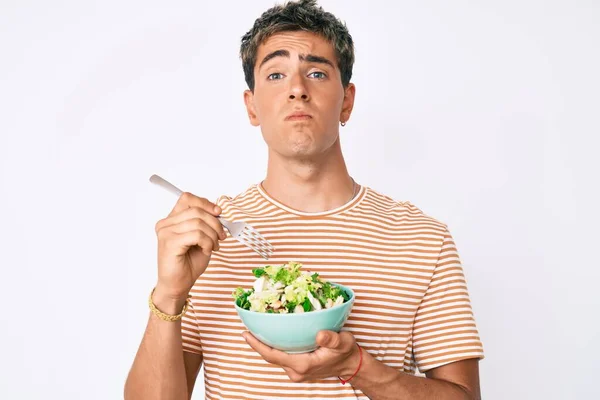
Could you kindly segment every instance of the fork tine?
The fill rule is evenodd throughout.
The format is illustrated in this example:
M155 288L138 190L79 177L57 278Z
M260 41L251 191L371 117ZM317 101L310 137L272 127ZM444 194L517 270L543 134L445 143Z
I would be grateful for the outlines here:
M260 247L255 244L251 243L249 243L245 237L239 236L238 240L247 246L252 250L261 256L263 259L268 260L272 253L271 251L265 249Z
M273 250L273 246L257 231L247 226L240 234L238 238L241 241L264 258L267 259L272 255Z
M268 251L272 251L273 246L263 237L255 232L248 230L249 231L244 230L240 235L240 237L245 239L249 244L255 245L259 247Z
M257 238L260 240L265 242L268 243L268 242L260 232L259 232L255 229L247 225L245 228L243 233L245 233Z

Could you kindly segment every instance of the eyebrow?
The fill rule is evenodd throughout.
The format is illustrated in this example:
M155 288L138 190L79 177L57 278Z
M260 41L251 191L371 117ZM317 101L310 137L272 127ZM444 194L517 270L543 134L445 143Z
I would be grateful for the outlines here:
M334 64L328 59L324 57L310 54L306 55L299 55L299 60L303 62L316 63L325 64L330 66L334 69ZM283 57L290 58L290 53L286 50L277 50L270 53L266 56L264 58L259 65L259 69L266 63L272 59L278 57Z

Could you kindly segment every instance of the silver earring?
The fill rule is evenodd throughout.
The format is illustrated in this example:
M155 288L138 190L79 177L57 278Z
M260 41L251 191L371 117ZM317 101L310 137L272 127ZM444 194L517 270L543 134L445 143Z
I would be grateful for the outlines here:
M346 122L342 122L340 123L342 127L346 126Z

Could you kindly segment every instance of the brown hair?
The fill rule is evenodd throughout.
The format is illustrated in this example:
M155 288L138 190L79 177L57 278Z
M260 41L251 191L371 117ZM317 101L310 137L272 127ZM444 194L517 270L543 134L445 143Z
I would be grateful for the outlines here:
M246 82L250 90L254 91L254 69L256 62L258 46L275 33L301 30L317 34L325 38L334 46L338 67L341 73L342 86L347 87L351 79L354 60L354 44L346 26L332 14L324 11L321 6L317 6L316 0L301 0L293 2L289 1L282 5L277 5L264 12L255 22L252 28L242 38L240 52Z

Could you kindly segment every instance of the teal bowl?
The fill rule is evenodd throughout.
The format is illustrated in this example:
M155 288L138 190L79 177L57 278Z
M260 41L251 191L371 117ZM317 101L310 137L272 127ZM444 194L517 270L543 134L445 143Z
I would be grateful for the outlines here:
M322 330L328 330L339 332L349 317L355 298L355 294L350 288L332 282L332 285L338 286L350 296L349 300L342 304L329 309L295 314L283 314L263 313L246 310L241 308L234 303L235 308L243 323L252 334L263 343L271 347L291 354L298 353L307 353L317 349L316 339L317 333Z

